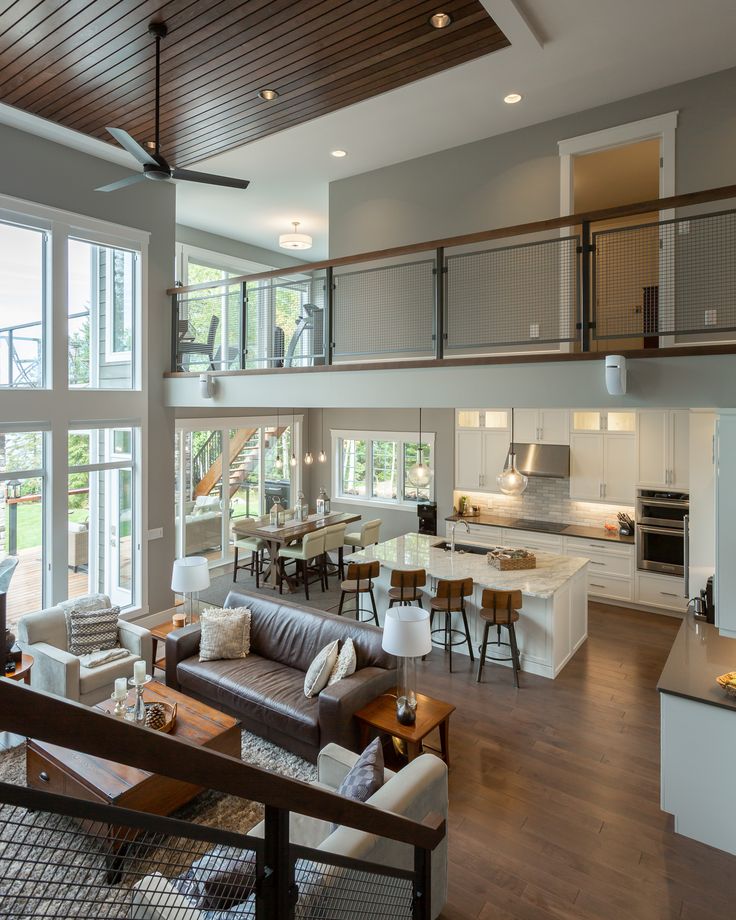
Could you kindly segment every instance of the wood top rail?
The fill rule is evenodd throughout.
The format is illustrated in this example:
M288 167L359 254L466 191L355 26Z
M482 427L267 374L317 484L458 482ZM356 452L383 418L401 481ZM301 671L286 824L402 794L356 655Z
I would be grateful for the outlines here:
M81 704L43 693L9 680L0 680L0 729L76 750L211 789L371 833L425 849L433 850L445 836L445 821L435 814L419 822L343 797L320 788L249 765L236 759L92 710Z
M204 282L167 289L167 294L171 295L230 286L236 284L348 265L355 265L361 263L430 251L443 247L447 248L568 227L579 224L689 206L736 197L736 184L696 192L688 193L603 209L585 212L451 237L314 262L283 268L233 277L221 282Z

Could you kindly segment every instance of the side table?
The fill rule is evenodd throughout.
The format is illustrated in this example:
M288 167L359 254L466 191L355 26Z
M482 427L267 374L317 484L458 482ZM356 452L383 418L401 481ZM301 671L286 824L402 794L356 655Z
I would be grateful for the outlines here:
M5 677L17 681L23 681L26 685L30 685L31 681L31 672L34 662L34 657L24 652L22 654L22 660L20 664L16 666L15 671L11 673L6 672Z
M403 725L398 722L396 715L396 697L391 694L383 694L354 714L360 723L362 748L368 744L371 729L398 738L406 742L408 759L411 761L422 753L423 741L435 728L439 729L441 750L440 755L449 768L449 719L456 706L421 694L417 694L416 722L412 725Z
M152 639L152 663L154 670L158 660L157 658L158 644L160 640L164 645L164 650L167 636L175 630L172 620L174 614L183 612L183 607L176 607L160 613L167 614L168 618L161 623L155 626L150 628ZM193 613L191 617L192 624L199 623L199 615ZM165 653L161 660L165 668Z

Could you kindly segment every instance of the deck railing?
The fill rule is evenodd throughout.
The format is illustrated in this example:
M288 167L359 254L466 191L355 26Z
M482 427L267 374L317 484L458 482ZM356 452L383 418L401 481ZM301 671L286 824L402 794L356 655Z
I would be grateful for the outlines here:
M723 340L736 330L736 210L723 210L723 203L736 197L736 185L583 213L232 278L223 282L172 287L172 372L251 370L323 366L370 361L431 361L553 351L582 353L614 343L618 350L707 345ZM201 330L207 329L217 316L221 334L204 355Z

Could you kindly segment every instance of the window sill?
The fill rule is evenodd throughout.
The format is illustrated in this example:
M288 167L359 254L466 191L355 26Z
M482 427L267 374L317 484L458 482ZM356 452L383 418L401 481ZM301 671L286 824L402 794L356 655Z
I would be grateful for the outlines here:
M347 496L338 496L333 499L333 503L338 504L352 504L402 511L411 511L416 513L417 509L417 502L412 502L386 501L369 497Z

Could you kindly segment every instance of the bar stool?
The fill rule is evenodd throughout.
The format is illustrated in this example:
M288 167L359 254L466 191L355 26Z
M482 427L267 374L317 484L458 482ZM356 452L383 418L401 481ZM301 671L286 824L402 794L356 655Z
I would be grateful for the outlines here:
M344 537L344 544L351 547L351 552L355 552L356 547L363 548L378 543L382 521L381 519L374 519L364 523L359 532L346 533Z
M449 669L452 674L452 647L466 642L471 660L475 661L473 652L465 606L465 597L472 595L473 591L473 582L471 577L464 579L438 579L436 587L436 595L430 599L430 628L433 636L442 634L442 641L434 643L441 645L449 654ZM454 612L461 613L464 627L464 636L463 631L452 627L452 616ZM435 612L444 614L444 623L442 627L435 629L431 629ZM454 639L455 634L461 638Z
M278 571L279 593L283 594L283 580L285 576L285 561L294 561L298 570L300 567L304 584L306 600L309 600L309 562L316 560L316 570L318 571L322 590L326 590L326 578L324 568L324 551L325 537L322 531L306 533L301 542L281 548L278 553Z
M391 586L387 592L390 598L389 609L395 604L408 606L415 602L423 609L422 600L423 593L421 589L426 583L426 571L422 569L415 570L391 570Z
M344 555L344 541L347 524L334 524L323 529L325 540L325 569L327 578L331 574L337 574L340 580L344 580L345 576L343 559ZM332 551L337 551L338 562L331 573L328 566L332 564L328 554Z
M355 595L355 619L359 622L367 622L372 619L376 625L380 626L373 589L373 580L380 574L380 564L378 560L367 562L349 563L347 570L347 579L341 582L341 596L337 615L342 615L344 602L347 596ZM368 594L371 602L372 612L366 608L360 607L360 599L363 594ZM371 614L366 618L361 618L361 611Z
M256 588L260 588L260 576L264 567L264 555L267 545L265 541L255 536L249 536L246 530L242 530L238 533L234 533L234 549L233 582L237 581L237 572L242 569L248 571L255 576ZM241 551L250 553L250 561L245 563L239 563L239 555ZM252 521L247 527L254 527L269 519L260 518Z
M520 663L518 647L515 631L515 624L520 618L519 610L522 606L522 593L518 590L508 592L489 589L484 589L482 596L482 605L479 615L485 622L482 643L479 650L480 657L477 678L477 682L481 681L483 669L486 659L486 653L490 628L495 625L497 630L497 640L496 645L509 647L510 656L505 658L490 657L490 661L511 661L517 688L520 687L519 679ZM501 642L501 627L508 630L509 642Z

